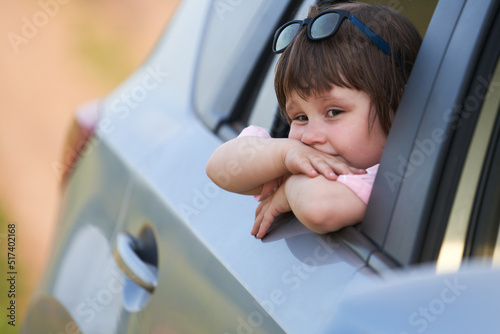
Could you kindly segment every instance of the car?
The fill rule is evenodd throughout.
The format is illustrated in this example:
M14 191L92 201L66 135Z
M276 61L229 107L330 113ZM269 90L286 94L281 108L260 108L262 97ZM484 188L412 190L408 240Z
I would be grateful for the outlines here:
M147 61L129 78L104 99L85 105L79 115L79 136L71 137L76 152L60 165L65 181L63 198L52 255L39 288L33 296L22 329L24 333L418 333L498 333L500 242L500 135L500 2L493 0L388 1L384 4L399 10L419 24L424 39L388 138L363 223L323 235L309 231L291 214L280 216L267 236L260 241L250 235L257 203L253 198L223 191L208 178L204 168L213 150L249 124L263 126L275 137L285 137L289 129L280 117L273 88L274 67L279 56L272 54L270 46L275 29L290 19L304 17L313 0L220 0L214 1L184 0Z

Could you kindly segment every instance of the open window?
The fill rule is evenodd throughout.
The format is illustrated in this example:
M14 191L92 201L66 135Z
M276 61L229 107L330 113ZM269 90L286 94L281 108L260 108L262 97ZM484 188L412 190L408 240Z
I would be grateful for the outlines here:
M216 1L206 24L204 43L202 47L198 66L194 96L194 102L195 108L200 117L211 130L218 132L221 127L226 124L246 123L252 106L273 56L271 51L272 35L281 22L290 15L301 1L295 0L286 0L272 1L258 0L256 1Z

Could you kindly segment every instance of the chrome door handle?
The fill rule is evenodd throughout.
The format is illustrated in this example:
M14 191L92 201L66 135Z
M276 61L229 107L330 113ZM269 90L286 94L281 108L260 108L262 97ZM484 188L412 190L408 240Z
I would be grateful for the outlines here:
M157 278L155 273L151 270L150 266L139 257L136 252L139 246L137 239L127 233L118 233L113 253L115 260L123 272L132 280L141 287L151 293L153 293L157 285Z

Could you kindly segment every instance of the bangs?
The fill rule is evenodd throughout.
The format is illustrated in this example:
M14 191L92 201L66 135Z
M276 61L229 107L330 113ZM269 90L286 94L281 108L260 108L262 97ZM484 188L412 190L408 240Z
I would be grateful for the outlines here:
M338 60L339 55L331 52L326 54L327 51L321 42L312 42L308 40L306 34L304 33L297 36L297 39L290 49L290 54L283 79L283 93L288 98L294 90L302 98L306 100L308 96L321 94L330 91L335 86L351 88L356 88L346 78L351 76L344 72L347 70L342 66L342 62ZM295 48L301 50L301 52L296 52Z
M306 100L310 96L322 94L331 90L335 86L349 88L358 90L369 91L366 86L366 69L362 66L366 63L359 58L372 55L361 54L352 39L348 41L344 37L354 35L343 31L353 29L350 23L342 25L334 38L318 41L312 41L307 38L305 27L300 31L290 45L283 53L278 63L275 81L275 88L282 115L288 119L286 111L286 100L295 91L302 98Z

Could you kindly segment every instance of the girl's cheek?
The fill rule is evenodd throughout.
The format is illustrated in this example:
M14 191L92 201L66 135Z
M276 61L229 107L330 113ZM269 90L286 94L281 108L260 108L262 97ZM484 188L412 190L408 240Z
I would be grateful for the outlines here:
M291 139L301 140L302 136L302 130L297 126L292 123L290 129L289 136L287 136Z

